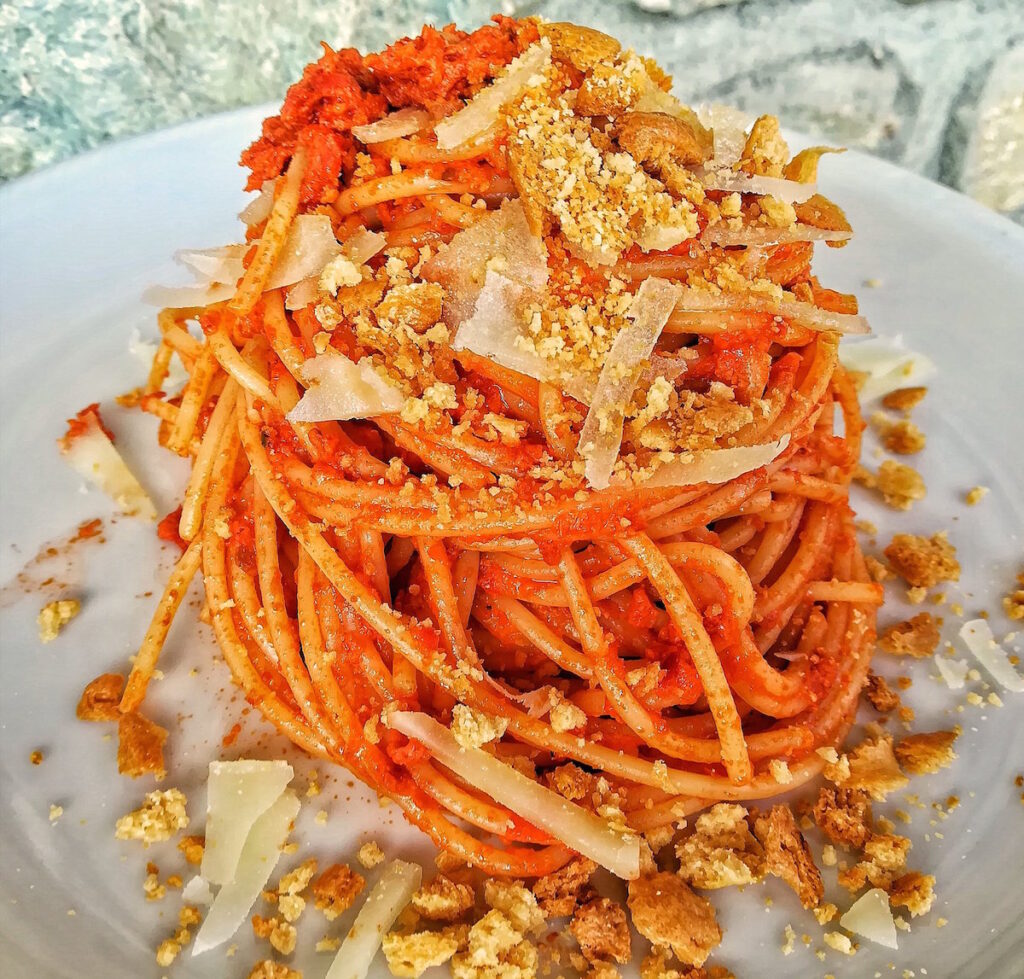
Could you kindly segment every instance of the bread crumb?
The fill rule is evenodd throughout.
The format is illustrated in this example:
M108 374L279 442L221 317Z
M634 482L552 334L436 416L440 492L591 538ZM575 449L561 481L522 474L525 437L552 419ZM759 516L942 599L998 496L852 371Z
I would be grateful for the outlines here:
M836 930L831 932L826 932L823 937L825 942L828 946L841 953L849 956L855 954L855 950L849 937Z
M760 880L765 872L764 853L761 845L754 836L747 821L747 810L738 804L718 803L697 818L693 832L676 846L676 853L680 862L679 873L687 882L696 887L706 889L745 885Z
M932 614L926 611L917 614L909 620L897 623L885 630L878 640L878 647L888 653L896 655L906 655L915 658L923 658L933 654L940 640L940 632L938 622Z
M876 711L880 713L888 713L900 706L900 698L897 692L892 690L885 678L870 672L863 690L864 696Z
M187 797L178 789L173 788L166 790L157 790L146 795L144 805L138 809L119 818L116 824L115 835L117 839L126 840L137 839L146 844L167 840L177 831L188 826L189 821L186 810Z
M631 960L630 932L625 910L621 905L606 898L599 897L591 900L577 909L569 925L570 931L579 944L584 956L592 962L611 960L623 965Z
M274 962L270 960L263 960L255 964L246 979L303 979L302 972L291 968L281 963ZM229 956L233 954L237 946L231 946L227 952Z
M493 717L464 704L456 704L452 712L451 731L457 742L464 748L479 748L484 744L500 739L504 734L509 721L505 718Z
M894 753L892 737L885 735L872 740L867 739L850 751L846 757L848 762L848 773L833 780L844 788L865 790L876 801L883 801L888 794L906 785L908 781L907 777L901 772Z
M773 778L778 784L783 785L790 784L793 780L793 776L786 761L782 759L772 759L769 763L769 769Z
M544 924L544 917L532 892L516 881L493 878L485 881L484 896L486 903L491 907L502 912L519 932L523 935L540 930Z
M657 946L669 946L680 961L690 965L701 966L721 940L722 934L712 905L692 891L678 875L666 872L660 872L628 882L628 903L634 926L640 934Z
M889 888L890 903L894 906L906 907L914 917L927 913L931 908L935 898L934 889L935 878L931 875L923 875L915 871L911 871L896 879Z
M1013 621L1024 621L1024 587L1023 587L1015 590L1003 598L1002 604L1006 615ZM1024 586L1024 572L1017 574L1017 581L1020 585Z
M67 624L81 612L81 602L76 599L62 599L49 602L39 612L37 618L39 636L41 643L49 643L56 639Z
M330 952L335 952L341 946L341 938L326 936L317 941L315 945L315 951L319 953Z
M119 773L134 778L149 774L153 774L159 782L166 774L163 752L163 747L168 735L167 731L138 712L122 713L118 725L118 741L117 760Z
M779 877L789 885L798 896L804 908L813 908L821 902L824 892L821 875L813 860L810 848L797 825L791 809L785 805L774 805L765 816L760 816L755 820L754 833L764 848L766 872Z
M88 683L83 691L76 710L76 716L81 720L95 722L119 721L121 715L119 705L125 681L120 674L105 673L98 676Z
M312 885L312 889L316 908L322 911L329 920L333 920L346 911L352 904L365 885L364 878L344 864L336 864L327 868Z
M475 900L473 889L467 884L455 881L440 873L431 881L415 892L411 899L411 905L425 918L430 920L455 921L473 907Z
M923 432L912 422L906 419L893 421L881 413L876 413L872 418L872 423L878 431L881 443L887 451L900 455L916 454L925 448L926 438Z
M297 939L297 931L293 925L276 917L264 918L256 913L251 920L254 935L259 938L267 939L274 949L284 955L289 955L295 950Z
M205 836L190 835L182 838L178 844L178 848L184 856L187 863L194 866L200 865L202 861L205 847Z
M587 888L596 868L596 863L585 857L576 856L559 870L536 880L532 889L543 914L548 917L567 917L573 913L578 903L582 891Z
M895 745L895 754L902 768L913 775L930 774L949 766L956 757L952 747L958 735L959 731L937 731L910 735Z
M427 969L447 962L458 950L466 936L467 929L463 926L461 930L447 929L437 932L424 931L407 934L392 932L383 937L382 948L392 975L409 979L418 979Z
M35 766L40 765L44 759L44 753L40 750L33 750L29 756L30 763Z
M928 391L927 387L920 386L900 389L887 393L882 399L882 405L887 409L909 412L924 399Z
M787 956L793 953L795 947L796 935L791 925L787 923L784 932L784 942L781 948L783 954Z
M501 911L493 908L469 929L466 949L452 956L451 971L453 979L490 979L499 975L504 979L531 979L536 973L538 958L536 947L521 934Z
M967 492L965 496L965 502L970 506L976 506L990 491L988 487L979 485L974 487Z
M360 864L366 869L371 869L377 866L384 861L385 857L384 851L381 848L375 841L368 841L361 846L357 854L357 858Z
M886 459L880 466L876 478L875 486L882 495L885 502L895 509L908 510L914 502L926 498L926 489L923 479L917 471L907 465Z
M158 901L163 899L166 895L166 886L160 883L156 872L149 872L143 883L143 888L147 901Z
M49 807L49 819L50 823L54 823L60 819L64 812L63 806L52 804Z
M956 549L949 543L945 532L940 532L929 538L910 534L896 534L884 552L893 567L910 585L918 587L931 587L942 581L959 581L960 566L956 558Z

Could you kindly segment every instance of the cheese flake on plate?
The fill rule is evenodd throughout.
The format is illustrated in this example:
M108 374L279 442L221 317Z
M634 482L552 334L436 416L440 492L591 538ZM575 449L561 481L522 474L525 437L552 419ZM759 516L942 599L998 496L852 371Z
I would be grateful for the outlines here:
M293 768L285 761L243 760L233 761L214 761L209 764L206 839L200 874L209 884L224 885L233 879L247 838L257 819L277 801L293 777Z
M292 823L300 808L299 800L293 791L287 790L254 821L242 848L232 879L223 885L215 897L196 937L192 954L197 955L221 944L231 938L245 919L276 867Z

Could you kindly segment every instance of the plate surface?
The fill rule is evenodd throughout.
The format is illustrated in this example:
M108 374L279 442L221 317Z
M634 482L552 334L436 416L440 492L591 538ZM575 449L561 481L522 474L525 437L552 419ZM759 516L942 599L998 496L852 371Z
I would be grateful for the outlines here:
M128 351L129 333L155 336L153 313L137 299L146 284L182 279L170 258L175 249L236 241L243 179L234 162L266 113L255 107L103 149L0 190L0 581L57 579L43 589L6 588L0 600L0 967L7 977L244 977L259 954L246 925L231 958L219 949L193 960L186 951L168 971L156 967L152 949L176 927L178 897L146 904L142 888L145 860L157 862L162 878L186 869L172 842L148 850L114 840L112 824L152 787L118 778L108 728L76 722L73 711L83 684L104 670L120 670L142 635L170 563L149 525L112 517L111 506L62 465L54 444L67 417L96 399L162 513L176 506L185 475L181 461L156 448L154 421L116 408L112 397L143 381L145 368ZM841 252L820 248L816 268L825 284L858 293L877 333L902 333L910 347L930 354L940 370L915 418L928 435L928 449L913 461L928 484L928 498L900 516L858 496L860 514L878 524L880 547L894 530L949 531L965 571L961 583L946 592L971 615L988 608L998 637L1009 631L998 604L1024 563L1024 402L1021 298L1024 293L1024 232L960 196L870 157L851 153L823 162L823 190L846 208L858 237ZM909 664L879 655L876 670L915 680L904 699L917 710L917 730L964 726L954 767L911 783L917 804L898 793L880 811L911 813L912 867L936 874L938 897L932 913L901 933L898 954L866 943L852 960L831 951L819 962L822 931L781 885L713 895L727 936L716 959L742 977L800 975L870 976L912 969L920 976L1010 977L1024 956L1024 813L1013 777L1024 770L1024 695L1003 694L1006 706L965 706L964 694L937 683L930 662ZM193 602L175 625L148 703L153 718L171 729L168 784L185 789L196 832L203 827L205 766L212 757L288 755L296 766L300 794L313 767L266 729L236 694ZM377 838L389 853L430 860L429 844L345 775L320 771L321 795L305 799L289 865L310 854L325 863L352 859L360 842ZM59 592L83 597L83 612L55 642L40 646L34 620L40 606ZM106 543L83 543L36 562L41 546L69 539L81 521L100 516ZM300 920L300 949L326 934L343 935L350 918L329 924L311 909ZM786 923L814 938L785 959L779 949ZM293 962L311 979L323 975L330 957L311 953ZM955 793L962 804L940 821L929 804ZM962 494L976 484L992 489L980 505L967 508ZM883 624L909 614L896 595L881 615ZM946 608L945 639L954 639L957 622ZM220 742L237 722L242 731L228 748ZM50 804L63 806L63 816L50 823ZM46 756L38 768L28 761L36 748Z

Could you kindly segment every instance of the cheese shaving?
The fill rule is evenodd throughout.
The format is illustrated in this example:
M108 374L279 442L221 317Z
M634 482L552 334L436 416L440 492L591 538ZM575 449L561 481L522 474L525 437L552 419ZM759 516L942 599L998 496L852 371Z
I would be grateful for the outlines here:
M243 846L233 878L219 890L196 937L192 954L197 955L228 941L243 922L268 881L276 866L292 823L300 808L299 800L291 790L287 790L254 822Z
M1017 693L1024 692L1024 678L1013 667L1006 652L996 641L988 622L983 619L975 619L965 623L959 631L960 638L975 658L994 680L1007 690Z
M523 287L527 291L541 290L548 280L547 254L543 241L531 233L521 200L506 201L498 210L487 213L468 228L458 233L422 267L423 278L441 284L445 289L443 315L446 323L453 328L469 318L475 310L478 297L492 272Z
M966 660L949 659L944 656L936 656L934 660L941 678L951 690L963 689L968 671L968 665Z
M895 923L886 892L880 888L872 888L862 895L838 921L844 929L890 949L898 949Z
M425 714L410 712L395 712L387 719L390 727L425 744L440 763L473 786L510 810L623 879L635 879L639 874L639 839L620 835L603 820L566 799L481 749L461 747L449 730Z
M929 358L907 348L901 334L890 337L881 336L842 346L840 350L840 361L847 369L869 375L859 391L860 401L864 403L878 399L893 391L906 387L918 386L936 371L936 366Z
M376 372L370 360L365 358L356 363L340 353L332 352L319 355L303 364L302 379L309 386L297 404L286 416L290 422L317 422L371 417L400 411L406 399L400 390Z
M228 883L234 876L245 841L254 823L282 794L293 776L293 769L284 761L241 760L209 763L206 837L200 875L215 886Z
M802 203L816 194L817 188L815 183L804 183L783 178L757 175L751 176L730 170L699 168L694 172L706 189L731 193L770 195L788 203Z
M503 74L490 85L479 92L460 110L438 123L435 129L438 147L442 150L448 150L460 145L482 132L497 121L501 108L513 100L532 83L535 76L539 76L551 62L551 46L547 38L543 38L509 63Z
M257 196L251 200L238 216L241 221L248 226L258 225L269 217L273 206L275 185L275 181L272 177L263 183Z
M176 254L178 261L190 268L199 280L199 285L176 287L152 286L143 293L143 300L149 304L174 308L190 308L225 301L233 295L238 281L244 273L243 258L252 246L245 244L231 244L219 248L181 251ZM319 214L297 215L293 222L278 259L268 279L267 291L287 287L319 273L327 263L343 251L336 239L329 217Z
M649 358L681 292L680 287L668 280L653 277L645 279L633 300L627 315L633 322L620 332L613 343L599 377L591 405L580 435L580 448L585 461L585 475L591 486L602 489L608 486L622 440L625 407L629 404L639 379L639 368Z
M676 306L674 320L685 321L680 314L721 310L748 310L773 314L819 331L833 331L846 334L865 334L870 332L870 327L864 316L831 312L809 303L793 300L778 300L750 293L738 294L727 293L715 294L696 289L684 289Z
M155 520L157 515L155 506L93 414L89 413L83 417L85 428L82 432L60 440L59 445L64 460L76 473L112 498L126 515L139 516L147 520Z
M329 969L326 979L365 979L384 938L421 884L423 870L417 865L395 859L389 864L363 904L354 922Z
M427 126L431 117L425 110L408 107L394 112L371 124L352 127L351 132L358 140L368 145L415 134Z
M807 241L841 242L852 239L852 232L848 231L822 229L800 224L788 229L749 227L735 229L725 226L723 222L718 222L708 227L702 237L702 241L724 247L744 245L749 246L766 246Z
M645 486L691 486L699 484L717 485L738 477L769 464L786 450L791 437L786 433L779 440L763 444L697 451L658 466L653 475L644 481Z

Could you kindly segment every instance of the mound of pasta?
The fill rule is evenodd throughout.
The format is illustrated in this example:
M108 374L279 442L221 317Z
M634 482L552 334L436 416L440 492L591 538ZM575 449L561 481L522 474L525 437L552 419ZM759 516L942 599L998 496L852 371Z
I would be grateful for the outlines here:
M160 417L160 442L193 465L181 507L160 526L183 550L126 685L120 711L138 712L170 622L192 577L201 573L215 636L237 683L268 721L309 754L342 766L397 804L442 850L493 875L548 875L580 852L627 879L640 873L640 836L721 800L767 799L813 778L849 726L868 667L881 588L870 581L854 535L848 496L862 429L855 389L836 358L841 334L867 332L854 297L824 288L810 270L815 241L840 248L852 234L841 210L815 190L821 146L791 154L774 118L682 105L661 68L601 33L571 25L501 18L473 33L428 29L373 56L324 48L242 158L257 196L243 214L246 242L180 255L198 280L186 289L154 289L162 339L139 407ZM181 390L164 390L173 357L189 375Z

